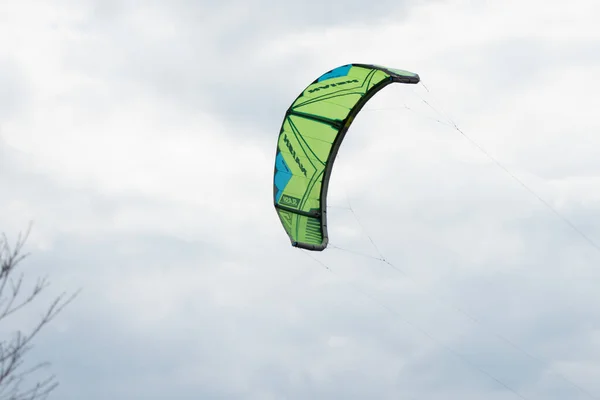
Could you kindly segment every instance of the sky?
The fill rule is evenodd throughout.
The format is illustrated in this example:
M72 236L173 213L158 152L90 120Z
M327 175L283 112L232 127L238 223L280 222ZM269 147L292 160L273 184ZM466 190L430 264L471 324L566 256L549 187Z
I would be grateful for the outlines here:
M0 4L0 230L12 241L32 223L23 270L29 282L47 274L52 283L42 299L0 329L3 335L28 326L55 294L82 292L39 336L27 362L50 361L60 385L50 398L66 400L205 399L592 399L600 397L600 292L600 228L600 137L596 106L600 103L600 3L593 0L553 1L317 1L229 0L218 1L7 0ZM352 62L384 65L419 73L421 85L390 85L373 98L354 121L336 159L329 190L329 248L319 254L292 248L273 208L272 187L276 141L285 110L304 87L327 70Z

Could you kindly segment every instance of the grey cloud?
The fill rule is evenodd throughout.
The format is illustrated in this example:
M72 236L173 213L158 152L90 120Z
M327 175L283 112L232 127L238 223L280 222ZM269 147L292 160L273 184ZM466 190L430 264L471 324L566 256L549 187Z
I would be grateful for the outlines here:
M466 115L476 116L480 113L504 105L506 100L517 91L526 94L528 90L534 90L542 85L549 83L548 78L552 73L556 73L556 79L577 85L578 78L572 74L571 68L583 65L590 67L600 65L599 44L591 40L579 40L575 39L555 41L546 38L510 37L505 39L473 45L467 45L436 52L432 57L440 56L446 60L444 67L448 72L448 77L457 76L465 87L464 94L457 93ZM591 110L589 100L580 98L570 92L554 93L555 97L547 100L564 104L579 104L581 108ZM516 107L508 117L518 116L523 112ZM544 115L538 118L549 118ZM462 71L470 71L464 75ZM426 76L423 82L428 82ZM563 74L557 73L564 70Z
M122 269L138 265L140 281L144 279L144 271L164 266L167 273L178 274L185 263L190 263L189 268L211 269L215 265L206 259L207 251L194 244L187 245L167 238L145 239L137 237L139 252L131 254L119 249L122 242L132 246L130 238L119 236L93 243L66 237L43 256L44 263L77 266L86 265L88 287L70 311L66 333L54 333L38 346L55 361L55 370L62 378L66 398L105 396L133 398L163 398L168 395L187 398L193 394L229 398L242 396L250 398L257 393L270 393L276 397L302 398L309 395L319 398L344 395L354 398L363 398L374 394L381 398L393 398L399 393L423 390L452 392L452 386L468 381L473 391L478 384L468 366L463 365L455 374L447 374L462 363L443 352L433 352L428 363L416 354L433 345L421 334L406 326L377 305L359 296L347 287L337 284L311 289L304 280L289 283L291 291L269 307L215 307L205 289L189 294L190 308L181 309L181 318L175 315L139 331L102 296L111 279L119 279ZM328 335L346 335L351 330L350 348L338 350L323 347ZM312 290L311 301L298 303L301 288ZM58 343L65 340L74 344L58 358ZM69 372L74 366L87 374L79 376ZM424 374L430 378L420 386L416 379ZM343 353L350 357L346 362L336 361ZM257 268L256 275L265 279L268 275ZM230 288L215 286L214 294ZM320 366L322 378L315 377L315 369ZM289 314L293 309L297 316L290 321ZM90 394L90 387L103 387ZM418 373L420 363L427 372ZM433 385L432 379L446 378ZM127 387L137 387L135 394ZM179 248L170 250L172 243ZM207 379L211 376L228 378ZM136 382L144 383L141 390ZM439 375L432 367L440 368ZM227 279L219 283L227 286ZM126 359L117 354L128 354ZM198 266L191 265L201 259Z
M248 2L237 0L231 0L219 2L207 1L196 2L188 0L180 0L170 3L170 7L191 21L198 19L208 19L216 13L234 14L238 10L244 10L244 20L252 22L252 28L258 28L258 32L272 29L273 27L284 28L288 31L311 29L316 27L346 25L358 22L373 21L393 17L398 20L398 13L405 13L409 8L408 3L389 0L382 1L371 7L365 7L365 3L358 0L342 1L336 0L325 3L315 0L310 0L303 2L275 2L268 0L255 0ZM235 33L248 34L246 30L235 31ZM235 41L239 41L236 36Z
M125 95L135 87L139 87L145 92L171 100L192 112L217 112L224 120L234 124L253 124L271 132L280 121L280 117L296 94L314 77L304 78L304 83L295 83L295 75L302 71L302 60L311 56L310 50L294 51L282 61L262 54L261 50L270 43L295 33L344 25L355 22L370 24L408 12L408 4L389 1L367 8L360 2L319 2L287 3L264 1L242 2L199 2L180 1L169 3L168 7L161 3L150 4L163 16L164 22L173 26L174 35L150 36L135 27L134 18L141 10L114 3L95 2L88 10L88 20L73 27L89 38L73 45L65 55L65 67L74 71L83 71L101 80L118 80Z
M2 89L0 93L0 117L4 120L15 117L28 103L30 90L27 84L26 76L19 70L19 66L12 60L6 57L0 57L0 86ZM0 139L1 137L3 128L0 124Z
M542 369L518 352L507 353L508 346L484 333L453 336L451 326L440 324L444 314L453 310L431 304L431 297L390 287L391 282L404 282L402 275L355 257L341 257L330 252L323 254L327 263L343 276L353 271L364 280L357 285L375 296L375 303L335 279L325 286L310 279L330 277L323 268L309 259L292 257L287 250L273 249L269 256L289 261L278 265L233 254L166 236L113 235L99 239L88 239L65 235L56 240L53 249L32 255L32 265L52 265L79 275L84 287L81 297L59 322L68 324L65 332L49 330L36 348L41 359L51 359L62 384L56 395L66 399L87 398L209 398L327 398L343 396L349 398L396 398L400 394L442 399L450 393L469 399L481 398L483 393L496 392L499 398L512 398L501 387L429 340L424 334L401 322L405 319L423 327L441 342L451 341L450 347L517 389L537 381ZM131 278L132 289L158 270L164 270L165 276L199 272L212 284L208 286L197 280L199 289L186 292L178 312L145 326L137 326L129 320L137 316L119 311L119 303L127 297L107 298L112 283ZM466 288L487 287L467 279L464 287L446 283L445 290L468 296L463 306L481 305L481 312L498 332L517 323L521 331L532 333L527 349L548 343L532 330L536 326L543 332L548 329L534 313L524 320L514 312L523 303L506 304L506 292L515 290L515 282L495 282L496 292L487 288L486 293L468 292ZM422 268L433 271L444 266L436 256L413 258L419 253L432 252L427 248L416 248L407 255L400 249L390 252L390 260L401 267ZM247 265L256 281L236 288L241 278L227 274L215 281L210 279L210 272L222 269L224 259ZM282 279L281 268L291 271L303 271L303 278L281 281L263 293L277 300L252 298L260 292L257 282ZM220 306L214 302L215 295L237 291L245 302L238 305ZM326 345L329 336L348 336L349 341L340 349ZM477 328L463 322L456 326L457 332ZM554 316L565 322L566 311L554 309ZM536 298L548 299L548 286ZM562 335L577 334L577 324L572 331L564 330ZM391 307L398 315L386 311L379 303ZM542 317L551 323L551 312ZM539 303L530 304L532 314ZM504 310L489 315L494 308ZM71 343L68 349L61 346L65 342ZM500 298L499 306L490 300ZM521 291L532 291L524 284ZM386 232L383 226L376 237ZM379 289L384 281L388 289Z

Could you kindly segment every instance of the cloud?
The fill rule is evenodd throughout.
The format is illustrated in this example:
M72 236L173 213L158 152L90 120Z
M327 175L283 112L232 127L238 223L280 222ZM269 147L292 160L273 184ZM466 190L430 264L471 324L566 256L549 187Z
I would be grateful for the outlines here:
M66 0L33 7L26 3L6 5L0 33L10 39L0 55L5 90L0 97L0 226L11 236L34 220L27 267L31 274L51 274L53 291L83 288L82 294L40 338L33 354L38 359L49 359L62 384L55 395L65 399L206 398L428 398L495 399L518 398L510 388L529 398L590 398L559 374L596 395L598 341L596 249L560 218L565 217L595 243L600 236L595 223L598 208L595 101L598 66L596 4L590 1L566 8L540 3L505 2L494 5L442 2L365 4L356 2L303 3L174 1L166 4ZM324 71L349 62L372 62L416 71L426 86L391 85L372 99L353 124L336 161L329 196L331 248L310 258L290 246L271 205L274 143L285 110L304 86ZM558 212L557 216L451 126L448 116L471 138Z

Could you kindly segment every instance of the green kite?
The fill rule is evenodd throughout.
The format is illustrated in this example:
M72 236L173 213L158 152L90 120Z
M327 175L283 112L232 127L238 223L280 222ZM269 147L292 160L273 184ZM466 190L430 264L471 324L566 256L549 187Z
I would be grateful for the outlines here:
M327 189L335 157L347 131L355 117L367 101L376 93L387 85L396 82L416 85L420 80L419 75L406 71L374 65L358 64L348 64L326 72L310 84L295 100L286 112L280 131L277 146L274 174L274 204L282 224L290 239L293 246L309 250L322 251L328 246L326 207Z

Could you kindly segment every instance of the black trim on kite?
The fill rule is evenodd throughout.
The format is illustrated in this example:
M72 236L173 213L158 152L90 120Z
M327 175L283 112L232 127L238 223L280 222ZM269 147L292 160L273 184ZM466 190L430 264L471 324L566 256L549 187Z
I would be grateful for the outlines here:
M318 122L324 123L328 125L332 126L337 129L341 129L343 126L343 121L339 120L340 119L334 120L323 117L311 114L300 112L293 110L289 109L286 114L289 115L299 116L300 117Z
M375 94L388 85L395 82L415 84L420 81L419 75L415 77L401 76L387 69L365 64L351 64L354 66L381 70L390 75L390 79L383 81L376 85L361 98L355 105L349 113L347 117L343 122L343 128L339 133L333 143L332 148L327 160L322 183L320 201L320 205L322 213L321 221L321 225L323 233L323 244L314 250L322 251L326 248L329 241L327 227L327 194L332 170L335 158L349 128L352 124L353 120L364 106Z
M314 218L318 218L317 219L321 217L321 213L317 212L319 211L308 212L285 206L275 203L274 202L275 208L276 208L303 216Z
M301 242L292 242L292 246L303 249L314 251L321 251L325 249L327 244L323 245L314 245Z
M414 74L414 76L401 75L384 67L366 64L356 63L351 65L355 66L372 69L377 69L382 71L386 73L391 76L393 82L411 84L416 84L420 82L420 78L418 74Z

